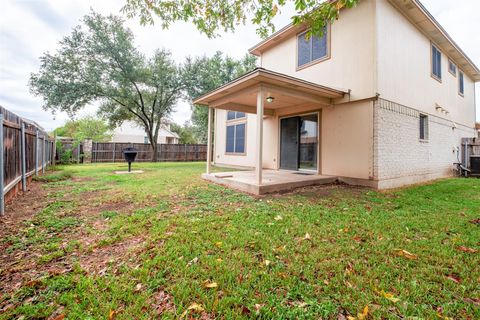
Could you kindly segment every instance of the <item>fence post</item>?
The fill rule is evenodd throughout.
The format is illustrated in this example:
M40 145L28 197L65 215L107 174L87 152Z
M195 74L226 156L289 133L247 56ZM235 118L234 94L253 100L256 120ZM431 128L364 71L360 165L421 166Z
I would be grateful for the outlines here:
M185 157L184 155L184 161L188 161L187 152L187 144L184 144L184 153Z
M52 162L55 167L56 163L56 133L54 133L53 149L52 156L52 161L54 162Z
M46 152L46 142L45 133L43 136L42 157L42 174L46 173L45 172L45 164L46 156L45 158Z
M113 163L115 163L116 151L116 145L114 141L113 143L113 153L112 155Z
M81 163L80 162L80 142L77 146L77 164Z
M4 196L4 141L3 120L3 114L0 114L0 215L5 215Z
M25 128L25 124L22 120L21 127L21 172L22 186L22 190L24 193L27 189L26 183L26 153Z
M35 146L35 175L38 176L38 147L39 133L38 135L39 130L37 129L36 129Z

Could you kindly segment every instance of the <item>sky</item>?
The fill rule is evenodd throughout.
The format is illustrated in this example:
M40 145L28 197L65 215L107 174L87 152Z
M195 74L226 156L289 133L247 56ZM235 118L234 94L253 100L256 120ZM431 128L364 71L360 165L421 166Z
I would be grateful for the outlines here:
M72 28L80 23L80 19L92 9L103 14L120 14L120 8L125 4L123 0L0 0L0 105L22 116L35 121L49 131L61 125L69 118L63 113L54 115L42 109L42 99L29 93L28 82L31 73L39 70L40 62L39 57L46 52L55 52L62 37L69 34ZM208 38L196 30L194 26L187 23L177 23L165 30L158 23L152 26L140 26L138 19L130 19L125 23L134 33L136 46L148 56L158 48L168 48L177 63L182 63L187 56L212 56L218 49L235 58L242 58L254 44L261 40L255 31L256 27L248 24L237 28L235 33L227 33L213 39ZM480 20L477 15L480 10L480 0L421 0L424 5L476 65L480 67ZM190 119L190 105L182 100L171 117L173 121L182 124ZM294 11L291 5L281 9L281 13L274 21L277 29L289 23L289 18ZM89 105L78 116L95 114L96 105ZM480 85L476 84L477 117L480 117Z

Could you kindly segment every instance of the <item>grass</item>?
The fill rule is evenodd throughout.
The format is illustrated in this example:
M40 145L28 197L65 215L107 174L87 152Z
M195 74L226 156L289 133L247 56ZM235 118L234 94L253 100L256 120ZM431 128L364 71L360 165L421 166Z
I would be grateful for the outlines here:
M205 166L200 163L163 163L159 164L135 164L146 172L136 175L114 175L114 171L122 167L118 164L81 165L55 168L64 179L44 177L51 203L2 241L8 257L20 257L14 266L24 274L20 285L1 292L0 305L5 307L0 319L20 318L33 319L62 315L69 319L100 318L130 319L183 318L337 319L347 317L380 319L411 318L480 318L479 225L473 220L480 218L480 181L473 179L448 179L429 184L385 192L341 186L313 187L282 195L254 197L202 181L199 177ZM1 279L10 279L15 272L10 268L1 270Z

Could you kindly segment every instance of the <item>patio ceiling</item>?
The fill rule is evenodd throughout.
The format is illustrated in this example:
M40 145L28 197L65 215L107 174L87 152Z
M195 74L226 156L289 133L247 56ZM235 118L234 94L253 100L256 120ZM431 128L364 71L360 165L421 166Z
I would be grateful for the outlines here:
M334 99L342 98L349 92L319 85L303 80L261 68L257 68L241 77L230 82L194 100L195 104L205 105L213 108L229 110L241 111L255 114L257 109L257 94L262 89L264 98L273 97L273 102L265 102L264 107L264 115L273 115L276 109L303 105L307 104L320 106L331 105Z

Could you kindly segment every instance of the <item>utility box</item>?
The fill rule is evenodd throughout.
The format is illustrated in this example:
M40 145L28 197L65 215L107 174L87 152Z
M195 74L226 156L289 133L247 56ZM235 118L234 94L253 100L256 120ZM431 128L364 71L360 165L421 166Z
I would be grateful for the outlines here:
M470 166L471 174L474 175L480 175L480 155L471 155L470 158Z

